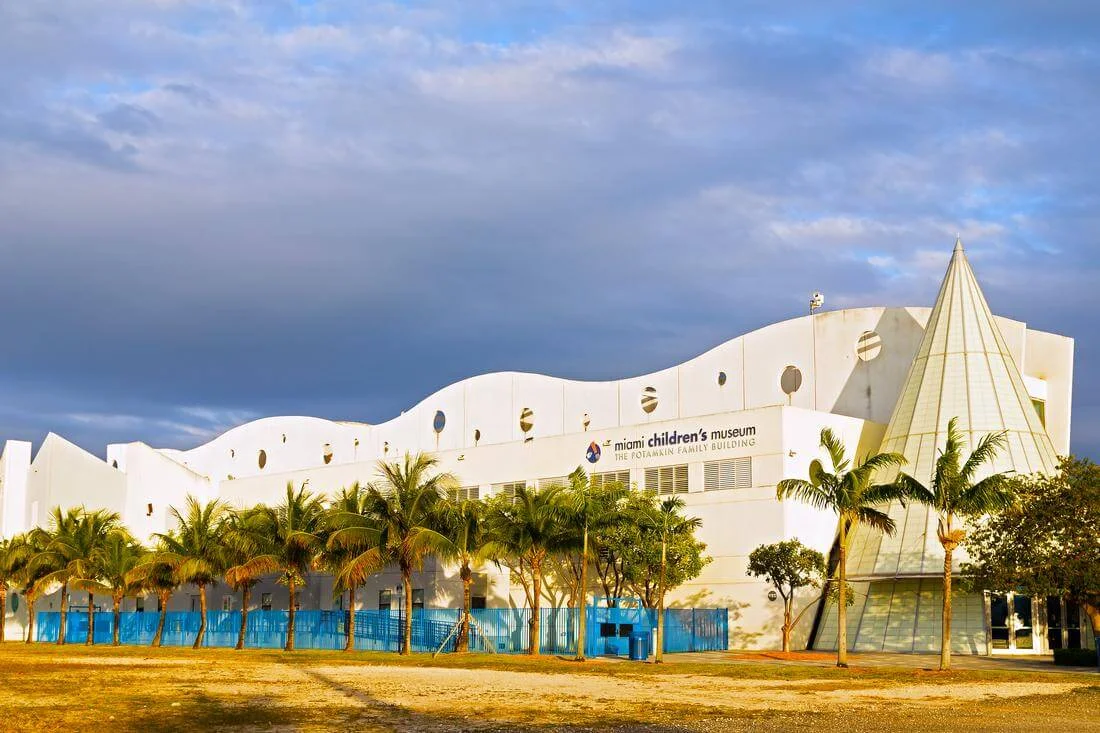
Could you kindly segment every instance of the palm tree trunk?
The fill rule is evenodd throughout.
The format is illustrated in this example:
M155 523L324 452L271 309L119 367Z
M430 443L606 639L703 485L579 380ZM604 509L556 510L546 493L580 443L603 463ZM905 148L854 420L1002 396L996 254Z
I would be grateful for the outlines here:
M589 538L587 519L586 518L583 536L579 591L580 600L578 612L578 631L576 645L576 661L585 661L587 600L588 537Z
M847 643L847 585L846 580L847 534L844 520L841 521L838 568L838 610L837 614L838 624L838 646L837 667L848 668Z
M94 596L92 592L88 592L88 606L87 611L88 627L85 645L90 647L94 642Z
M949 548L945 542L945 556L943 574L942 635L941 639L940 670L946 671L950 669L951 659L951 651L952 589L952 564L953 548Z
M113 598L113 618L112 641L112 646L120 646L120 634L121 606L122 596L116 594Z
M349 587L348 594L349 601L348 612L348 617L346 627L346 639L344 651L347 652L354 651L355 627L355 614L356 588L354 584Z
M200 626L193 645L193 649L197 649L201 647L205 636L207 621L207 609L206 588L205 584L199 585L200 615Z
M33 593L29 594L25 593L24 597L27 603L28 620L27 635L24 642L28 644L34 640L35 606L37 599L37 595Z
M250 600L251 585L246 584L242 589L242 597L241 620L238 637L235 647L236 651L244 649L247 630L247 624Z
M0 643L5 642L6 611L7 607L7 586L3 584L0 584Z
M465 653L469 651L470 617L470 613L472 590L472 572L468 561L464 561L460 570L460 575L463 585L463 613L455 649L456 653Z
M66 607L68 600L68 589L66 583L62 583L61 590L59 616L59 627L57 639L55 643L61 645L65 645L65 633Z
M285 651L294 651L295 614L296 594L296 586L292 577L288 583L288 624Z
M542 587L542 572L541 568L542 558L537 556L531 560L533 597L531 612L531 617L529 624L530 646L527 654L534 656L539 656L541 643L540 632L541 591Z
M402 563L402 576L404 585L405 601L405 612L402 647L400 653L406 655L411 653L412 608L411 567Z
M159 616L156 631L151 644L152 647L160 647L162 643L163 630L165 625L169 593L161 591L158 592L159 606Z
M659 664L663 662L664 631L664 617L665 585L667 550L667 540L662 536L661 555L661 561L658 582L657 636L654 663Z

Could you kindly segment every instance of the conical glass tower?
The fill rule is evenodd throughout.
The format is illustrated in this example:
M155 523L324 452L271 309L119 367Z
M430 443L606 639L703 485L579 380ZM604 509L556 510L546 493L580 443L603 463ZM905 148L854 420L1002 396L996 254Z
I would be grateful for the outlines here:
M881 451L902 453L908 462L904 470L926 484L930 479L936 458L945 445L948 420L956 417L970 449L987 433L1005 430L1008 446L985 471L1014 471L1019 474L1054 473L1058 457L1026 390L1023 379L966 258L961 241L957 243L919 347L883 439ZM938 650L940 581L944 555L936 533L937 515L927 506L912 504L905 508L895 503L888 510L898 529L892 537L862 527L856 532L849 555L848 577L859 581L856 608L849 614L848 636L856 650ZM961 651L980 651L985 634L980 595L957 599L952 645ZM827 611L815 645L823 649L836 644L835 611ZM965 552L955 552L956 563L965 560Z

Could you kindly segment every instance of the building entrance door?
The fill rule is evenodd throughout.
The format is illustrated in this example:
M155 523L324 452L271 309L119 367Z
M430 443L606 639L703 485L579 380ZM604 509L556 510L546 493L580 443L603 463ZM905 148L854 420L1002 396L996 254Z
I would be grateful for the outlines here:
M1035 604L1031 596L1013 593L991 593L987 595L988 610L987 615L990 625L990 650L992 654L1005 653L1035 653L1040 651L1040 645L1036 639Z
M1059 596L1048 596L1046 600L1047 624L1047 646L1048 650L1067 648L1077 649L1082 647L1081 613L1077 604L1067 603Z

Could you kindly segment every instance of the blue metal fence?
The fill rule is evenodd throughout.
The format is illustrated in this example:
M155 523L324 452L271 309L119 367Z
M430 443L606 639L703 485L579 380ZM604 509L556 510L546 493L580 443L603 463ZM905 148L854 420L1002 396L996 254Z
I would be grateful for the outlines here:
M728 648L727 609L667 609L665 620L665 652L699 651ZM530 638L530 609L473 609L470 648L511 654L526 652ZM615 633L609 636L607 608L589 607L586 652L591 655L627 654L623 624L630 623L634 631L653 631L657 611L649 609L615 609ZM295 613L295 647L302 649L343 649L348 613L341 611L302 610ZM355 612L355 648L361 650L398 651L405 615L397 610L368 610ZM414 609L412 616L412 650L418 652L434 652L451 636L445 651L454 650L453 630L461 617L460 609ZM575 651L578 610L566 608L540 609L540 651L545 654L570 654ZM286 611L256 611L249 611L244 645L251 648L282 648L286 642L288 615ZM120 642L125 645L150 645L159 621L158 612L125 612L120 615ZM213 611L207 613L207 628L203 647L233 647L237 642L242 613ZM191 646L200 626L200 612L166 612L162 640L163 646ZM60 623L59 612L42 611L36 617L36 641L56 642ZM66 643L84 643L87 635L87 614L83 612L66 613ZM110 644L113 638L114 615L110 612L95 612L94 644ZM621 614L630 612L630 620Z

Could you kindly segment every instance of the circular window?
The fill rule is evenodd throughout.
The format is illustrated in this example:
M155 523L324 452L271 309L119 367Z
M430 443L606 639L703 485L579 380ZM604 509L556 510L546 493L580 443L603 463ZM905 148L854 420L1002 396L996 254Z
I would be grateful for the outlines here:
M530 431L533 427L534 414L532 408L524 407L521 411L519 424L522 432L526 433Z
M641 398L641 409L647 414L653 413L657 407L658 403L657 390L653 387L644 387Z
M285 433L281 435L282 439L282 443L284 443L285 444L287 440L286 434Z
M481 438L481 433L480 429L475 429L473 433L473 437L475 444L476 445Z
M585 412L582 419L582 424L584 431L587 431L590 425L591 421L589 414Z
M782 373L780 381L780 385L783 392L788 395L792 395L800 389L803 379L801 371L797 367L789 366Z
M724 386L727 381L727 374L723 371L719 371L717 378L717 382L719 386Z
M323 456L322 456L324 464L327 465L332 462L333 456L333 451L330 444L326 443L323 447Z
M384 455L388 454L389 450L389 445L388 441L384 441L383 448Z
M230 449L229 453L231 458L234 458L235 456L235 451L234 449Z
M438 434L442 432L446 424L446 417L443 411L437 410L433 419L433 431Z
M875 359L881 354L882 348L882 339L875 331L864 331L857 341L856 348L856 355L861 361L868 362Z
M258 466L261 470L264 469L267 463L267 455L265 450L261 449L258 454Z

